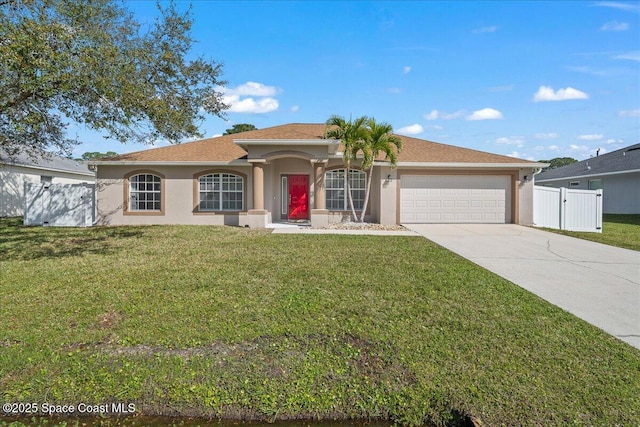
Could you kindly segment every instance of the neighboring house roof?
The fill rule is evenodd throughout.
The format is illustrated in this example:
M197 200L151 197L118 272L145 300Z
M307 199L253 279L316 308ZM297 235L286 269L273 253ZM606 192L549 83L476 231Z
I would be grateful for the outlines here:
M77 174L91 176L95 175L93 171L89 170L87 163L66 158L49 153L46 157L33 158L26 154L20 153L14 155L10 155L5 151L0 149L0 164L5 164L58 172L72 173Z
M640 143L605 154L565 166L540 173L536 177L536 182L601 175L625 173L634 171L639 173L640 169Z
M312 140L324 140L326 125L322 124L300 123L293 123L284 125L210 138L164 147L150 149L94 161L94 164L120 162L229 162L246 158L247 152L234 141L249 140L291 140L295 141ZM490 153L442 144L406 136L398 135L402 141L404 146L398 157L398 163L481 163L507 165L522 164L535 167L538 163Z

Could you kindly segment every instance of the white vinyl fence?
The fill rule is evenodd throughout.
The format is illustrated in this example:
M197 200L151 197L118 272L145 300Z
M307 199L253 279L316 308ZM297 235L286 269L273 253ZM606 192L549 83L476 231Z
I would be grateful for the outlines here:
M85 227L93 225L95 217L95 184L84 183L80 184L66 184L32 183L25 182L25 196L24 225L57 226Z
M534 225L537 226L572 231L594 232L602 233L602 200L603 194L602 190L587 190L534 186Z

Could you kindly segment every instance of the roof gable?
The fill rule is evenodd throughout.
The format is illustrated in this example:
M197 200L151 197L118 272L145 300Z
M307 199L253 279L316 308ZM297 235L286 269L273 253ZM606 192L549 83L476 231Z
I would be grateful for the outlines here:
M536 176L536 181L540 182L546 180L551 180L582 176L589 176L614 173L621 173L627 171L640 170L640 143L615 151L558 168L543 172Z
M316 140L320 141L324 139L326 124L312 124L294 123L205 139L164 147L150 149L121 155L106 159L95 160L98 165L101 161L118 162L229 162L246 158L247 152L233 141L240 140ZM398 156L398 162L406 163L462 163L515 164L530 163L536 166L535 162L459 147L424 140L400 135L396 135L403 141L403 149Z

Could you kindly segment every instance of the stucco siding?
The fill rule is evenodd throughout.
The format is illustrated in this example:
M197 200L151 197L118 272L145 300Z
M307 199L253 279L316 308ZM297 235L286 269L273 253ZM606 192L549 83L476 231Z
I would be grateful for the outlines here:
M517 223L523 225L533 225L533 205L534 183L533 175L531 169L522 169L514 178L515 182L513 183L517 190L517 204L516 208L517 212ZM525 175L527 179L524 179Z
M246 216L246 210L251 208L252 200L251 182L252 178L251 166L242 167L180 166L154 166L150 167L130 166L117 166L103 165L98 167L97 196L97 203L98 209L97 222L101 225L158 224L244 225L243 217ZM197 212L196 208L198 203L197 193L194 189L194 176L205 171L216 171L236 173L246 177L244 188L244 210L240 212L219 213ZM160 215L153 213L149 214L137 213L133 215L125 213L125 204L126 190L124 186L126 175L138 171L154 172L164 176L164 185L162 197L164 198L164 213Z
M398 170L387 167L380 167L380 177L377 182L379 197L378 201L379 207L379 221L381 224L390 225L397 223L398 181Z
M24 213L24 186L25 182L34 183L41 183L41 176L47 176L52 178L51 182L57 184L77 184L85 182L89 183L94 182L94 178L91 176L34 168L12 165L0 165L0 217L11 216L22 216Z

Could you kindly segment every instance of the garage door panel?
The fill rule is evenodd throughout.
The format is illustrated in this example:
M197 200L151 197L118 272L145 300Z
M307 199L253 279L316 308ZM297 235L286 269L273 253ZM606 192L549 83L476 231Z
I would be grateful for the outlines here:
M401 178L400 204L401 208L400 217L401 223L504 223L510 221L511 179L506 175L497 175L493 176L483 175L474 176L468 175L455 176L451 175L408 175Z

